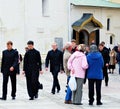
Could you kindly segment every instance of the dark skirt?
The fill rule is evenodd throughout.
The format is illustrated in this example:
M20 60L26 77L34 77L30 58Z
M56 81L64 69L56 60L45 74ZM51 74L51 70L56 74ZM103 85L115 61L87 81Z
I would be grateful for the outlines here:
M109 67L107 68L111 69L115 69L115 65L109 65Z

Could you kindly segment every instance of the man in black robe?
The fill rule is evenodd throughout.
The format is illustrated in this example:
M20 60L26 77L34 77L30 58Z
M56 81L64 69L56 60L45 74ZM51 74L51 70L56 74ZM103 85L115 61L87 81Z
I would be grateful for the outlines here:
M3 72L3 92L1 100L6 100L7 98L7 86L9 78L9 76L11 80L12 90L11 95L13 100L15 99L16 95L16 76L18 69L18 54L17 50L15 50L11 47L13 47L13 45L12 41L8 41L7 44L7 49L3 51L2 55L1 70L2 74Z
M58 51L57 45L58 44L54 43L52 45L52 50L49 51L47 55L45 64L46 68L46 71L48 71L49 61L50 63L50 72L52 72L53 78L53 85L51 93L54 94L55 94L55 90L57 87L57 93L59 93L60 89L60 87L58 79L58 74L59 72L63 72L63 54L59 49Z
M109 78L107 70L109 65L110 57L109 56L109 52L107 48L106 49L102 43L100 44L99 45L99 50L103 57L104 61L104 66L103 70L105 81L105 86L108 86Z
M39 77L39 72L42 73L44 72L42 72L42 68L41 59L40 52L35 49L34 48L34 42L32 41L28 41L27 46L28 44L28 49L29 49L25 54L24 59L24 63L23 70L26 76L27 86L28 94L30 98L29 100L34 100L34 98L38 98L38 93L39 85L38 87L39 83L38 85Z

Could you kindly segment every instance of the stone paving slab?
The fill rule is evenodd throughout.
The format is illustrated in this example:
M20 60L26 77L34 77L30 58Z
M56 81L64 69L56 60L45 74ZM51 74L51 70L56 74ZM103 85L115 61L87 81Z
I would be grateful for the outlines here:
M120 75L116 73L112 75L113 74L109 74L110 79L109 86L107 87L104 86L104 82L103 80L102 91L102 102L105 103L101 106L96 106L96 102L95 101L93 106L89 106L88 103L88 88L87 82L84 86L83 93L83 105L81 106L77 106L64 104L65 92L66 79L66 75L64 74L59 74L60 83L61 87L61 92L58 94L53 95L49 92L51 92L52 82L52 77L50 72L45 72L44 74L40 76L40 82L44 84L44 90L40 91L39 92L39 99L32 101L27 100L29 99L29 98L27 94L26 85L26 81L24 76L22 75L20 75L16 78L18 78L17 83L17 96L15 101L11 100L10 93L11 89L10 82L9 80L8 91L8 100L6 101L0 101L0 109L120 109ZM2 74L0 74L0 97L2 93Z

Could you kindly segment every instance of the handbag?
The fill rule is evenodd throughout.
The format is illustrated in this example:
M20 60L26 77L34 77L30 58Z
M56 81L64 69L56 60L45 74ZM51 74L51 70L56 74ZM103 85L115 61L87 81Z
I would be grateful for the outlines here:
M71 90L71 91L75 91L77 89L77 85L76 80L74 76L71 76L71 77L68 84Z

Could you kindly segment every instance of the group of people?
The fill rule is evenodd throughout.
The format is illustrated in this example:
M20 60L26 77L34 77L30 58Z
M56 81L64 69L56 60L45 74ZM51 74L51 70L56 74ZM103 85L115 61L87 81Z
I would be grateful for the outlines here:
M89 46L83 45L85 44L76 45L76 40L71 40L73 41L69 42L65 45L64 56L63 54L64 71L66 72L67 78L67 85L68 83L66 94L65 100L65 104L69 104L82 105L82 96L83 84L86 83L86 78L88 79L89 99L89 105L93 105L94 100L94 96L95 92L94 93L94 88L96 88L96 96L97 105L101 105L103 104L101 101L101 90L102 80L105 79L105 86L108 86L109 76L108 78L108 68L110 72L109 73L114 73L115 65L118 61L118 65L120 62L120 46L118 46L118 52L117 54L113 48L111 51L107 48L105 46L105 42L101 42L98 46L94 43L90 43L92 44ZM71 77L72 76L74 76L76 80L77 85L77 89L75 91L71 91L71 90L68 84ZM112 72L111 70L112 68Z
M33 100L36 98L38 98L38 90L43 88L42 84L40 84L39 79L39 74L43 74L42 68L42 64L40 52L35 49L34 46L34 42L32 41L28 41L27 43L28 47L25 48L26 52L24 56L23 63L23 70L22 74L25 74L27 87L28 94L30 98L29 99L29 100ZM2 52L1 70L1 71L3 75L3 87L1 100L7 100L7 87L9 78L9 76L11 80L12 92L11 91L12 100L15 100L16 96L16 75L19 74L19 66L21 58L21 55L19 55L17 50L15 49L13 49L13 43L12 41L8 41L6 45L7 45L7 49ZM52 45L52 51L51 49L48 53L45 61L46 71L48 71L49 65L50 63L50 72L52 73L53 77L53 86L51 92L53 94L55 94L57 87L57 93L59 93L60 89L60 87L58 79L58 74L59 72L63 73L64 72L63 63L63 53L59 50L57 49L57 45L58 44L54 43Z
M89 98L89 105L93 105L94 99L94 85L96 85L96 90L97 98L96 96L97 104L98 105L102 105L101 98L101 87L102 81L105 77L105 85L108 86L108 80L109 80L107 71L108 67L114 69L113 63L117 63L116 62L120 63L120 47L118 47L118 53L113 56L114 53L112 49L109 56L109 50L105 47L105 43L104 42L100 43L98 47L97 47L95 43L92 43L89 47L84 44L77 45L75 40L74 39L70 42L67 42L63 50L63 52L59 50L58 51L57 43L53 43L52 46L52 50L48 51L45 61L45 68L46 72L50 66L50 71L53 77L53 85L51 91L53 95L57 92L58 94L61 90L58 78L59 71L61 73L65 72L67 76L67 82L66 80L67 87L65 100L65 104L71 104L71 103L75 105L82 105L82 95L83 85L86 81L86 78L88 78ZM42 68L42 64L40 52L35 49L34 46L34 42L32 41L28 41L27 43L28 47L26 48L26 52L24 56L23 63L23 74L25 74L27 87L28 94L30 98L29 100L33 100L37 98L38 98L38 92L40 88L39 75L39 74L43 74ZM7 45L7 49L2 52L1 73L2 71L3 77L3 87L2 96L1 100L6 100L7 98L7 86L9 77L10 77L12 85L12 90L11 95L13 100L15 100L16 96L16 76L18 72L20 61L20 57L17 50L13 48L13 43L12 41L8 41L6 45ZM71 90L69 86L69 81L72 75L76 78L77 87L75 91L71 91ZM113 60L112 56L113 57L116 58ZM112 74L113 72L115 70L112 70ZM115 62L111 63L114 61L115 60Z
M38 91L40 87L39 78L39 72L42 73L43 73L42 70L41 57L39 51L38 52L35 48L34 50L34 42L32 41L28 41L27 46L28 44L28 49L25 54L24 58L23 73L24 75L25 73L26 79L26 80L28 92L30 99L31 100L35 99L33 98L38 98ZM1 70L1 71L3 75L3 80L2 97L0 99L2 100L6 100L7 98L7 87L9 78L10 76L12 89L11 93L12 99L13 100L15 100L16 96L16 75L19 74L19 67L20 61L22 61L21 55L19 55L17 50L15 49L13 49L13 43L12 41L8 41L6 45L7 45L7 49L2 52Z

